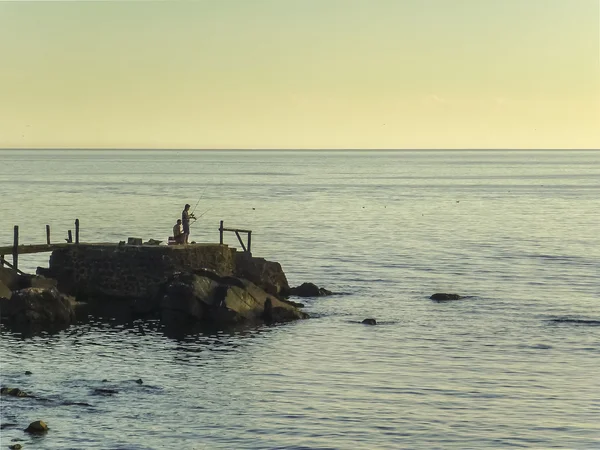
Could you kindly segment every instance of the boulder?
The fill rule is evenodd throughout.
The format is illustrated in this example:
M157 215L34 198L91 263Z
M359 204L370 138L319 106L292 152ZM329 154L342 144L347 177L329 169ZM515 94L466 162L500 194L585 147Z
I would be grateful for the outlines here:
M33 396L18 388L12 388L4 387L0 389L0 395L4 396L21 397L33 397Z
M247 280L234 277L221 277L217 274L206 271L200 271L196 273L184 273L178 274L168 283L160 306L162 320L167 323L185 323L189 324L201 321L209 322L215 324L229 324L253 321L278 322L305 318L309 317L293 305L282 301L264 291L262 288Z
M361 323L367 325L376 325L377 323L375 319L373 318L366 318L368 319L364 319Z
M12 291L0 280L0 298L10 299L12 295Z
M10 299L0 299L1 320L6 323L20 325L71 324L75 319L75 302L73 298L60 293L53 287L49 289L33 288L21 289L13 292Z
M442 302L458 300L462 298L464 298L457 294L441 293L435 293L429 298L437 302Z
M43 421L39 420L31 423L30 424L24 431L35 434L47 432L49 428L48 428L47 424Z
M289 292L290 295L302 297L314 297L332 295L332 292L324 288L320 288L312 283L304 283L301 285L296 287L292 287Z
M268 261L263 258L252 257L249 253L237 253L235 256L235 262L234 275L239 278L242 278L250 281L261 288L269 294L279 297L287 297L290 288L285 274L281 266L278 262Z
M8 289L14 290L19 288L19 281L20 275L14 270L7 267L0 266L0 283L4 284Z

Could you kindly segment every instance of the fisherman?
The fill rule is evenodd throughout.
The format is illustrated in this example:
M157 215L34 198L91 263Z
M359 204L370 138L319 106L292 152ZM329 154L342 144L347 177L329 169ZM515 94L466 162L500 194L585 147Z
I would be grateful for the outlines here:
M182 220L178 219L176 224L173 227L173 235L174 239L177 244L184 244L185 240L185 235L182 228Z
M192 219L196 219L192 212L190 214L189 210L191 206L190 204L186 204L183 211L182 212L182 220L183 232L185 236L184 239L184 244L188 244L189 237L190 231L190 220Z

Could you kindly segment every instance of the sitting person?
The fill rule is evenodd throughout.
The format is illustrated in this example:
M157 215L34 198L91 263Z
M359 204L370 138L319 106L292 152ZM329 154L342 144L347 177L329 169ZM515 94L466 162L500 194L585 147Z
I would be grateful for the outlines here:
M175 243L180 244L184 244L185 242L185 235L182 228L182 220L178 219L176 224L173 227L173 236Z

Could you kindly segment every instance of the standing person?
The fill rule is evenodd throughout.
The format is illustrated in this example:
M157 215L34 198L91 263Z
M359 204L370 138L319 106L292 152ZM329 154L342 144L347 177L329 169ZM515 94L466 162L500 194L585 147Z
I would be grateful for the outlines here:
M184 242L186 244L188 244L189 237L190 231L190 219L194 218L192 213L189 212L191 206L188 204L186 204L183 211L182 212L182 218L183 234L185 235Z

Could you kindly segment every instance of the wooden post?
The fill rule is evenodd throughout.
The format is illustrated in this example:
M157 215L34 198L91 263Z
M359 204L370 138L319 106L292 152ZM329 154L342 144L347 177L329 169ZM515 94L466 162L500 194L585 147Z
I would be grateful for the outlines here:
M248 231L248 235L247 248L248 253L251 253L251 231Z
M4 267L4 255L1 255L0 253L0 268L3 267Z
M50 235L50 227L47 223L46 228L46 236L47 244L49 245L51 244Z
M75 221L75 243L78 244L79 244L79 221L78 217Z
M72 237L72 231L70 230L68 230L68 237L67 241L68 243L72 243L73 242Z
M220 235L220 243L222 246L223 242L223 222L221 219L220 224L220 229L219 227Z
M13 253L13 265L15 269L18 269L18 255L19 235L19 229L18 225L14 225L14 232Z

